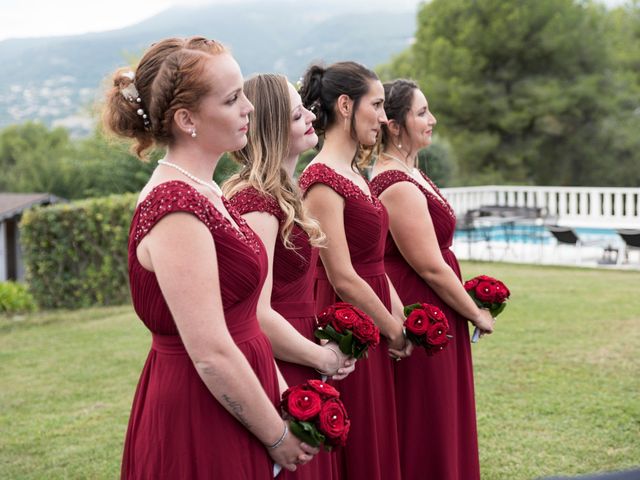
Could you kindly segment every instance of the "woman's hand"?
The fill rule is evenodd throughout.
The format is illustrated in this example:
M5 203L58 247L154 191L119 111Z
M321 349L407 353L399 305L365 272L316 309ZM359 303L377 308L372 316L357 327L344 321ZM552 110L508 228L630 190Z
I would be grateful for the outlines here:
M388 341L389 349L388 347L389 356L394 359L398 361L403 358L409 357L412 352L414 347L412 343L406 337L402 328L403 327L399 327L399 332L392 337L388 337Z
M319 448L312 447L301 441L289 431L287 421L287 432L283 440L277 447L273 448L267 447L269 454L275 463L290 471L295 471L299 465L303 465L309 462L319 452Z
M481 331L480 335L490 334L493 332L495 324L495 318L493 318L489 310L485 309L479 309L479 313L475 319L471 322Z
M322 367L317 369L318 372L334 380L341 380L347 377L355 369L356 359L343 353L335 342L328 342L321 345L327 354L327 360Z

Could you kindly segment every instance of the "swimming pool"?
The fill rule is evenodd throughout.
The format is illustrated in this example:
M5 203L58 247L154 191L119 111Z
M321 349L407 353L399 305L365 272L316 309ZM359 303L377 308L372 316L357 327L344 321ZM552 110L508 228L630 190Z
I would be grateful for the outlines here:
M483 225L479 221L473 229L456 229L454 239L462 242L469 241L475 242L479 241L513 243L534 244L555 244L556 242L552 234L546 229L544 225L524 224L509 222L502 224L491 224ZM604 245L620 246L624 243L615 230L603 228L583 227L573 228L576 234L583 242L600 243Z

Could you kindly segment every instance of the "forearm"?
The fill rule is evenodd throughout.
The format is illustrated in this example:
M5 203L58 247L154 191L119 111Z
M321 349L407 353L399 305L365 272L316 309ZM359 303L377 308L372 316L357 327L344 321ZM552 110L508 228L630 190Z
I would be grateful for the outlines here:
M392 309L392 313L393 317L397 319L400 323L404 323L404 306L398 294L388 276L385 274L387 281L389 285L390 295Z
M282 433L283 421L267 395L244 355L236 348L231 347L220 351L200 361L194 361L197 372L207 387L220 404L264 444L273 444Z
M444 264L437 269L423 272L421 276L423 279L446 304L461 315L474 323L478 317L479 313L479 309L469 295L468 295L460 281L452 269L448 265Z
M271 309L266 309L259 313L260 326L271 342L274 355L277 359L311 367L320 370L326 371L326 362L327 356L322 347L303 336L283 317L275 311Z
M402 323L399 318L395 318L387 309L370 285L356 274L355 276L348 278L344 278L336 280L334 287L338 296L344 301L350 303L359 308L369 315L380 330L383 335L391 339L395 339L402 335Z
M278 380L280 397L282 397L283 393L289 388L288 384L277 365L278 364L275 364Z

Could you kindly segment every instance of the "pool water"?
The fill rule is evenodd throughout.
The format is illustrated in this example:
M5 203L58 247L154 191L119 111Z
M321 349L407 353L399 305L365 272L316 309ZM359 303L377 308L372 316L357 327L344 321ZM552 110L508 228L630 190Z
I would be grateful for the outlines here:
M464 242L469 240L474 241L484 241L514 243L545 244L554 244L555 240L553 236L543 225L527 224L514 224L510 223L501 225L479 226L470 231L464 230L456 230L454 239ZM614 246L622 244L622 241L616 231L612 229L585 227L576 227L574 230L576 234L582 241L589 242L597 242Z

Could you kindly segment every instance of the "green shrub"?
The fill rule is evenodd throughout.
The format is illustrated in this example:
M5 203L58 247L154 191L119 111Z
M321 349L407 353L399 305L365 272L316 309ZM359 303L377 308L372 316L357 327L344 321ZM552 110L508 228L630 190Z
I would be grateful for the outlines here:
M20 227L28 284L38 304L44 308L78 308L99 305L114 305L126 303L129 299L127 264L127 244L129 227L136 200L136 194L122 194L33 209L24 213Z
M36 310L36 304L34 299L27 289L26 285L19 283L9 281L7 282L0 282L0 315L10 315L31 312Z

